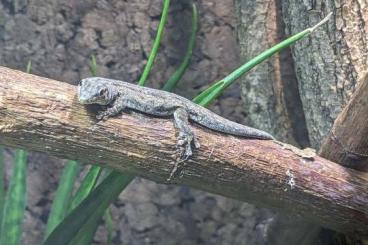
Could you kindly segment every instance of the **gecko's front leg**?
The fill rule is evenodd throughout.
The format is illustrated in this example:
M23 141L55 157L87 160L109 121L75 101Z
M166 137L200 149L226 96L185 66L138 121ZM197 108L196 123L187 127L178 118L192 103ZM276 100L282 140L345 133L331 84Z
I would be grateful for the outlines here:
M97 114L96 118L99 120L104 120L108 118L116 115L120 113L125 107L123 99L121 96L119 96L113 102L111 107L103 111L101 111Z
M175 126L178 130L179 131L177 141L177 147L179 150L181 159L184 160L188 159L192 154L192 150L191 146L193 142L195 148L199 148L200 146L199 142L198 141L192 131L190 127L188 119L189 117L187 111L183 108L179 108L175 110L174 114Z

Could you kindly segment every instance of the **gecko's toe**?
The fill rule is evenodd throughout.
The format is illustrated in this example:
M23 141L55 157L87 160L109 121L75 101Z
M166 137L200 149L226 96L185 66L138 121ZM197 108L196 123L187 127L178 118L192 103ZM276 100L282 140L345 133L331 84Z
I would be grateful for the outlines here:
M102 120L105 119L106 115L104 111L100 112L96 115L96 117L98 120Z
M194 139L192 135L188 135L181 134L178 138L177 145L176 145L179 151L180 157L183 160L187 160L190 156L194 155L193 154L191 146L192 142L194 142Z
M105 120L109 118L110 116L108 112L106 111L103 111L99 112L96 116L96 118L99 120Z
M198 140L194 135L193 138L193 143L196 149L200 148L200 144Z

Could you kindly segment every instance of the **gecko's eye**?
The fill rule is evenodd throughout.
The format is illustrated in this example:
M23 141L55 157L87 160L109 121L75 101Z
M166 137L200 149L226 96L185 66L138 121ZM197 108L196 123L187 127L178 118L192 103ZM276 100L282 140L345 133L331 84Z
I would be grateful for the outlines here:
M105 87L103 90L102 88L99 92L99 95L102 96L103 96L107 93L107 89Z

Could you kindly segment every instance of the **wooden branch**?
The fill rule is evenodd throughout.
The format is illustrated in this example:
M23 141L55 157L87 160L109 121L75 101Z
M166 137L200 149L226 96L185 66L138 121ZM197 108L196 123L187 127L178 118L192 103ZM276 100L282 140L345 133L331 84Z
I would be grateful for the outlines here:
M336 119L332 128L321 148L320 155L342 165L362 171L368 171L368 72L359 83L358 87L348 104L339 115Z
M186 161L181 171L183 177L178 177L169 182L186 185L240 200L247 201L263 206L270 207L302 217L308 220L339 231L368 236L368 174L349 169L317 156L311 158L301 157L302 153L289 149L278 142L244 139L214 132L193 124L193 129L201 144L201 148L195 151L193 157ZM65 158L78 160L82 162L107 166L119 171L129 172L162 183L168 183L167 179L173 167L176 157L175 145L176 139L172 120L155 118L133 113L126 113L105 121L95 121L96 107L85 107L79 104L76 97L76 87L68 84L0 67L0 144L43 152Z

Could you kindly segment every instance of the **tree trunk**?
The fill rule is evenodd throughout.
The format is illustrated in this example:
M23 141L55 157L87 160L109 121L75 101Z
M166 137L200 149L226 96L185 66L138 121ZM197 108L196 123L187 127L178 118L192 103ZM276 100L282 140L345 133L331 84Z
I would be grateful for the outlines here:
M333 12L333 19L311 36L299 42L292 47L292 59L282 59L283 55L288 56L288 50L253 71L242 82L244 99L247 103L246 108L251 123L276 134L283 140L290 140L290 132L294 132L294 140L300 144L310 140L311 146L318 149L331 127L333 122L343 106L347 103L359 79L363 76L368 61L367 48L367 28L364 24L368 19L368 5L359 1L282 1L278 0L256 1L237 0L238 33L243 57L248 59L257 54L259 50L253 51L253 47L260 44L269 47L277 41L268 37L272 34L283 39L285 31L288 36L312 26L327 14ZM271 244L286 244L301 243L300 238L307 244L315 243L313 237L319 231L315 226L283 217L279 217L270 230L271 238L276 238ZM295 73L289 73L281 68L286 66L294 69ZM304 140L297 137L295 133L301 130ZM290 108L290 104L294 105L295 108ZM259 108L258 112L252 108ZM281 76L286 73L290 76Z

